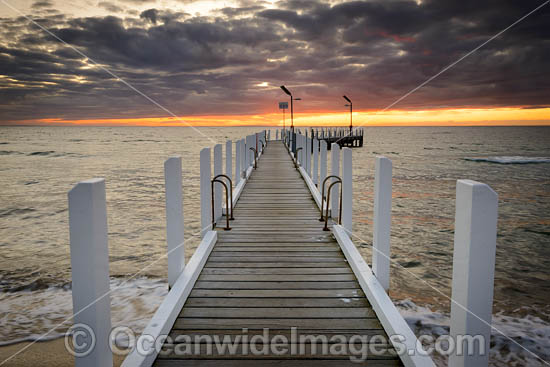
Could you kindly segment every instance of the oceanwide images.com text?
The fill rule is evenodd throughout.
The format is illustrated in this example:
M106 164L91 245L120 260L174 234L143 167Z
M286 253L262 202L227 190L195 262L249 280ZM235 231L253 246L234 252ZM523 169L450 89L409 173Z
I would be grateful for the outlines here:
M308 334L302 333L295 326L284 332L279 329L272 333L269 328L254 331L244 328L231 334L202 334L196 333L188 334L155 336L146 334L138 335L129 327L119 326L112 329L109 338L109 346L114 354L125 355L135 349L140 355L147 356L153 354L161 356L191 357L199 355L218 356L271 356L275 358L289 356L348 358L352 361L362 362L370 358L377 359L399 355L429 355L436 352L442 355L469 355L486 353L486 344L483 335L458 335L454 337L443 335L436 338L432 335L419 335L414 343L408 343L403 335L396 334L389 336L382 334L367 335L343 333L330 336L312 333ZM76 324L65 333L65 346L68 352L77 357L84 357L93 351L98 342L92 328L84 324Z

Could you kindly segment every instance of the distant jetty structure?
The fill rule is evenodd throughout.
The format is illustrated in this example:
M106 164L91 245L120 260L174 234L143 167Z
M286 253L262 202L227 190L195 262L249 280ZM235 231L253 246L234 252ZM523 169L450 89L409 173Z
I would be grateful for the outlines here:
M326 128L311 128L304 131L304 134L309 138L313 138L327 143L328 150L330 150L333 143L338 144L340 148L345 147L363 147L364 128L338 128L328 127ZM297 129L300 134L302 129Z
M373 236L373 255L369 266L352 241L353 177L352 148L339 146L342 130L315 130L307 135L298 132L294 135L296 150L292 153L290 131L282 129L274 132L265 130L225 144L225 160L222 143L200 150L200 202L201 242L190 259L185 259L185 237L183 210L183 188L189 183L182 181L182 157L170 157L165 163L166 234L169 292L123 362L124 367L171 366L436 366L390 298L390 234L392 195L392 162L386 157L375 157ZM496 240L497 195L488 185L469 180L457 180L450 338L462 346L450 354L449 367L488 366ZM76 349L75 366L112 366L108 235L104 178L79 182L69 193L70 238L74 323L86 327L73 335L80 348L95 345L91 351ZM363 360L357 361L359 347L368 348ZM336 348L343 338L348 341L347 348ZM330 167L327 155L331 140ZM220 350L219 340L228 344ZM361 128L356 136L364 136Z

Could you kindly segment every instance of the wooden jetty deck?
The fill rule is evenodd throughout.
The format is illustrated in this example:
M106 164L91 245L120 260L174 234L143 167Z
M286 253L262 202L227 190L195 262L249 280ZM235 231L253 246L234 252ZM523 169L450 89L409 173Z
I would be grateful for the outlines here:
M186 262L184 237L182 157L172 157L165 161L166 232L169 291L140 336L132 342L122 367L179 366L381 366L436 367L433 361L387 294L390 284L390 237L392 186L392 162L386 157L375 157L372 269L351 241L353 196L352 149L332 144L329 173L326 141L298 133L293 136L294 154L289 147L289 131L277 130L273 141L268 130L225 144L225 172L223 168L222 144L202 149L200 155L201 242L190 259ZM490 336L497 221L498 196L488 185L469 180L457 180L450 338L458 344L463 336L482 337L480 342L450 351L449 365L454 367L487 366ZM69 193L69 210L74 326L83 325L91 337L79 335L75 366L113 366L113 350L110 340L117 339L111 327L109 260L105 183L102 178L79 182ZM335 194L325 200L319 189L325 179L341 182L341 200ZM232 176L235 184L226 200L230 208L223 208L221 187ZM319 220L319 207L328 207L328 231ZM222 228L228 223L224 215L232 206L235 217L228 232ZM92 350L81 349L93 344Z
M325 335L328 339L335 335L387 336L331 232L323 231L323 223L319 221L319 210L299 172L295 168L283 142L270 142L245 187L235 208L235 220L231 222L232 231L218 230L218 239L170 333L174 337L183 334L218 335L222 340L224 335L242 334L242 329L247 327L249 336L262 334L264 328L269 328L270 335L289 335L294 326L300 335ZM291 356L289 352L281 355L246 355L241 352L231 355L218 354L180 357L174 354L158 355L154 366L239 366L244 365L243 359L249 360L248 365L265 365L265 360L278 361L277 366L301 366L306 365L325 366L358 365L349 361L349 353L338 356L315 354L308 351L303 355ZM403 364L390 347L387 354L379 356L368 356L366 366L399 366Z

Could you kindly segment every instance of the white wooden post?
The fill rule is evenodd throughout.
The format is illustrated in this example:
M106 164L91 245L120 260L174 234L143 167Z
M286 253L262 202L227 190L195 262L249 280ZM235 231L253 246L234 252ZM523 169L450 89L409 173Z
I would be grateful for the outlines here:
M449 355L449 367L484 367L488 365L491 328L496 241L498 209L498 196L488 185L470 180L458 180L456 188L456 202L451 312L451 320L450 333L452 339L457 343L459 336L483 337L483 343L473 342L473 349L467 347L468 343L463 341L458 343L456 353Z
M241 159L242 161L241 154L241 140L237 140L235 144L235 150L236 154L235 159L235 169L234 184L235 186L240 182L241 178Z
M246 163L246 140L247 139L243 138L241 140L241 175L244 179L244 175L246 174L246 168L247 170Z
M301 153L301 164L304 168L305 170L306 162L307 143L307 139L305 135L301 135L301 144L302 148Z
M373 271L380 283L386 291L389 289L390 281L390 240L391 218L392 184L392 162L387 157L376 157L375 172L374 223L373 224L374 228L373 241Z
M222 215L222 185L218 183L214 185L214 202L215 200L214 209L214 217L217 222ZM223 173L222 156L222 145L217 143L214 147L214 177L218 175ZM224 178L220 179L225 182Z
M251 148L250 141L251 136L249 135L245 137L245 162L245 173L246 171L250 165L250 148L249 150L250 146Z
M319 140L315 138L314 140L313 138L313 174L312 178L313 182L316 186L320 186L318 185L319 167Z
M331 143L331 175L340 176L340 146L336 143ZM331 210L331 217L335 219L338 218L339 210L339 189L338 185L334 185L331 191L331 200L330 204ZM327 189L329 184L335 181L334 179L330 179L327 183Z
M327 143L325 140L321 140L320 143L320 168L319 185L319 189L321 192L323 182L327 176ZM320 194L323 195L323 193Z
M75 352L84 354L90 350L92 351L84 356L75 357L75 367L113 367L113 355L109 346L109 333L111 332L109 262L106 205L105 184L104 179L92 179L79 183L68 192L69 209L70 247L72 282L72 295L75 331L85 332L79 336L78 343L74 343L75 347ZM84 327L78 328L79 324L88 325L93 335ZM85 348L91 346L95 337L95 348ZM79 350L78 345L84 346L84 350Z
M352 232L353 189L352 157L352 150L349 148L343 148L342 151L342 187L343 191L342 224L345 229L350 233Z
M298 155L297 158L300 165L302 165L302 159L303 149L298 152L298 148L302 146L301 134L297 133L296 134L296 150Z
M254 164L254 152L249 148L254 148L255 150L255 135L249 135L248 137L247 135L246 148L247 163L246 166L247 168Z
M226 141L226 169L225 173L229 178L233 180L232 167L233 154L232 149L233 144L231 140Z
M201 212L201 237L202 239L211 228L212 221L211 214L212 216L211 209L211 153L210 148L203 148L200 152L200 190Z
M184 229L183 203L182 182L182 164L181 157L171 157L165 161L164 165L165 181L166 224L167 247L168 253L167 259L168 263L168 281L170 289L173 286L183 270L185 266Z
M306 171L309 177L311 178L311 157L312 143L312 139L308 137L307 139L306 137L306 152L305 156L306 164Z

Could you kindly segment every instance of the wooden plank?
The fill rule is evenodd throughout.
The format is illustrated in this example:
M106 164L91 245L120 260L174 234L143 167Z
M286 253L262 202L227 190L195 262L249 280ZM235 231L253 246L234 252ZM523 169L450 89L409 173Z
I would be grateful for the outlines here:
M367 307L359 308L290 308L286 307L276 308L269 307L245 308L217 307L215 308L191 307L187 305L182 311L179 316L185 318L279 318L285 318L302 319L311 318L315 319L320 318L373 318L375 315L372 309Z
M195 289L191 292L190 297L233 297L244 298L248 297L255 298L285 298L289 297L310 298L349 298L366 297L361 289L334 289L312 290L305 291L303 290L235 290L213 289Z
M309 275L283 274L264 274L260 275L256 274L224 274L218 275L206 274L202 274L197 281L253 281L257 282L274 281L305 281L328 282L351 281L356 281L354 274L313 274Z
M264 251L225 251L216 251L212 253L212 256L221 257L236 257L240 256L255 257L267 257L276 256L280 257L284 254L285 257L302 257L306 256L313 257L317 256L320 257L344 258L343 254L337 250L327 251L292 251L288 252L263 250Z
M253 319L235 318L229 319L207 318L178 318L175 323L173 329L187 329L191 328L198 329L212 329L221 330L235 328L262 329L264 328L277 329L289 329L293 327L302 328L306 328L312 330L340 330L373 329L382 329L378 320L374 318L366 318L362 319L352 318L339 318L335 319L329 318L307 319L288 319L284 318L276 319L259 318Z
M397 360L382 360L352 361L344 359L340 360L278 360L261 360L261 366L264 367L348 367L361 367L365 366L372 367L389 367L402 366L401 362ZM222 360L214 359L202 360L185 359L185 366L192 367L258 367L258 361L250 359L248 360L239 359L233 360ZM182 360L160 359L153 365L157 367L182 367Z
M342 267L346 267L348 266L347 262L313 262L309 263L283 262L209 262L204 266L207 268L213 268L217 267L226 268L282 268L286 267L291 268L306 268L308 267L315 268L328 267L326 268Z
M210 256L208 262L224 262L228 263L233 262L237 262L241 263L248 262L252 262L256 263L261 262L279 262L277 263L286 262L304 263L327 262L342 262L344 257L322 256L318 254L315 256L304 258L305 257L283 256L257 256L253 257L239 256Z
M318 268L312 267L288 268L279 268L275 267L269 268L222 268L224 267L216 268L204 268L201 274L253 274L257 275L266 274L284 275L291 274L315 274L319 275L330 274L353 274L350 268L346 266L341 267L322 267Z
M344 307L348 308L359 307L371 307L366 298L235 298L218 298L212 297L200 298L190 297L184 307L209 307L213 308L220 307L239 307L243 308L266 307L299 307L303 308L312 307Z
M289 256L297 254L304 256L309 256L313 252L335 252L341 254L341 251L337 247L333 245L321 246L301 246L299 245L295 247L289 246L253 246L255 247L247 246L221 246L217 248L213 252L213 254L222 253L244 252L248 254L248 253L255 252L264 253L271 251L271 252L284 253L288 254Z
M297 345L296 353L291 354L290 343L276 343L277 347L275 345L255 343L251 344L247 343L231 343L234 347L234 351L229 353L229 342L223 347L223 337L219 337L219 344L212 343L208 346L205 344L186 344L182 343L177 353L173 352L175 348L176 344L165 344L165 351L174 353L164 353L159 356L159 360L182 360L199 358L212 359L210 358L233 359L241 359L264 360L274 359L278 360L291 359L321 359L332 358L336 360L350 360L350 354L342 352L343 348L337 348L331 349L328 343L323 351L322 345L308 343L301 346ZM367 361L391 360L395 358L396 351L390 345L377 344L376 347L381 352L374 354L369 352L369 344L365 344L366 356ZM357 356L361 357L360 350L361 345L357 345L358 350Z
M294 242L244 242L241 243L237 242L231 242L219 241L216 245L215 251L220 250L224 247L282 247L288 247L305 248L314 247L332 248L338 246L333 242L302 242L298 243Z
M289 282L281 281L272 282L268 281L257 282L245 281L232 281L228 282L206 281L197 281L195 284L194 289L243 289L260 289L264 290L269 289L277 289L281 290L294 289L299 289L307 291L317 289L358 289L360 288L359 284L355 281L328 282L312 281L314 282L301 281L303 282L293 281Z

